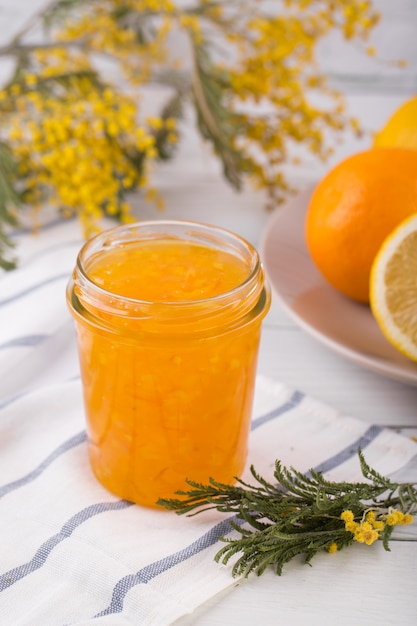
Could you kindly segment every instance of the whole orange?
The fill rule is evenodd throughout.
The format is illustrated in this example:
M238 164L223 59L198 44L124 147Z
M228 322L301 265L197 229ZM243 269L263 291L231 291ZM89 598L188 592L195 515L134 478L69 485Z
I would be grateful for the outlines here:
M410 215L417 212L417 151L410 149L394 148L376 148L354 154L337 165L322 179L314 190L308 207L305 224L306 242L313 261L328 282L345 295L362 302L369 302L369 281L371 265L383 241L400 222Z

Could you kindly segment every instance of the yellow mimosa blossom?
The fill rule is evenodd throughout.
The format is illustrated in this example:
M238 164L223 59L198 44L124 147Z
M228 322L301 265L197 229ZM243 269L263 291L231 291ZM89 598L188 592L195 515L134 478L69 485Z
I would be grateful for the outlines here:
M353 522L354 518L354 515L352 511L350 510L347 510L343 511L340 517L343 521L348 522Z
M409 514L405 514L402 512L394 509L390 509L386 518L386 522L389 526L398 525L408 525L414 521L413 515Z
M71 89L65 92L65 98L34 98L31 92L20 94L19 101L25 104L26 116L18 112L10 114L8 127L3 129L3 136L11 145L20 162L20 174L27 172L25 198L27 202L32 202L46 193L48 201L64 211L65 215L78 214L87 236L96 230L98 221L104 214L119 215L125 221L130 215L121 195L121 189L133 188L147 181L131 162L135 155L145 154L148 162L157 157L152 129L138 126L138 111L136 103L129 97L116 92L109 86L102 91L93 81L77 80L73 77ZM48 67L51 76L62 70L60 63L67 60L72 71L77 66L78 57L61 51L55 51L44 63L58 58L59 62ZM161 119L153 117L153 128L164 125ZM40 74L44 76L44 68L41 63ZM82 59L81 68L86 65ZM140 143L135 139L140 135Z
M354 533L356 532L359 526L359 525L357 522L353 521L347 521L345 524L345 530Z
M365 511L360 521L355 521L354 513L350 510L343 511L340 517L345 523L345 530L352 533L354 540L360 543L364 543L371 546L377 539L381 538L381 533L389 526L409 524L413 522L414 518L412 514L403 512L390 507L387 512L378 508L370 509Z
M379 533L373 527L369 522L362 522L358 527L354 534L354 539L361 543L366 543L366 545L372 545L379 537Z
M65 215L78 215L87 236L96 230L101 216L110 214L124 221L131 220L127 192L143 188L143 198L152 197L158 208L164 204L159 195L151 192L150 167L155 160L170 158L179 139L178 118L185 102L194 105L199 129L221 160L228 180L239 189L246 180L266 193L268 207L273 208L292 190L283 172L283 164L301 160L296 147L301 146L323 161L333 152L328 137L336 138L347 127L359 133L358 123L346 115L342 96L329 87L314 58L318 44L332 29L363 42L378 19L370 3L357 0L338 2L331 0L285 0L285 10L265 12L259 0L236 0L232 3L209 0L196 0L188 5L171 0L98 0L92 3L81 0L65 12L65 19L54 18L47 41L31 47L21 54L24 41L14 40L18 72L0 92L0 140L9 148L17 164L11 179L26 204L47 201ZM142 112L141 91L147 84L165 85L170 92L160 111L152 111L148 117ZM172 52L171 31L180 32L187 54L182 65ZM102 78L100 61L108 61L115 70L117 87ZM317 105L316 93L326 100L326 106Z
M375 523L375 512L372 510L365 513L365 519L368 523L373 524Z

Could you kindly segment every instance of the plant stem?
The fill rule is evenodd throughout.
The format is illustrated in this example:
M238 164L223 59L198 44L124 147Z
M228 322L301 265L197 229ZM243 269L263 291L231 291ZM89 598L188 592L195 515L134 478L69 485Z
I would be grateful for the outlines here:
M22 28L12 39L9 45L12 46L19 43L19 42L36 24L45 14L55 6L59 4L59 0L53 0L46 3L43 8L40 9L31 16L30 17Z
M72 48L70 47L79 48L85 50L85 45L83 44L83 40L75 40L73 41L61 41L46 43L23 44L19 43L11 43L0 47L0 56L23 55L34 51L46 49L61 48Z

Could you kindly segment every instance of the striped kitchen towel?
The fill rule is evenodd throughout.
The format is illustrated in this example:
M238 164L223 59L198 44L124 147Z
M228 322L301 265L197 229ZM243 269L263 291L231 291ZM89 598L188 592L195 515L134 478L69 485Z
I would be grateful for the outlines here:
M84 418L73 325L65 303L65 286L81 243L74 224L57 222L37 238L20 233L20 268L0 277L0 527L0 625L5 626L116 626L169 625L233 583L229 566L217 565L212 559L221 546L220 536L232 536L228 517L214 512L188 519L169 512L146 509L112 496L95 481L88 464ZM249 460L263 476L272 477L276 457L302 471L315 467L334 479L358 480L360 476L356 449L362 447L370 464L383 474L395 473L416 457L417 444L391 431L370 425L345 415L275 381L258 376L250 442ZM295 590L301 582L293 571Z
M96 482L88 466L81 394L79 380L26 393L9 402L0 412L0 623L5 626L124 625L165 625L170 624L234 582L229 567L217 565L212 559L220 547L219 537L230 534L229 519L215 512L191 518L177 517L175 513L145 509L112 496ZM275 457L304 471L314 466L335 479L360 479L356 449L362 447L370 464L383 473L395 472L416 455L416 443L388 430L367 425L353 418L341 415L297 391L292 391L277 383L258 377L254 415L250 440L250 460L262 474L271 478Z

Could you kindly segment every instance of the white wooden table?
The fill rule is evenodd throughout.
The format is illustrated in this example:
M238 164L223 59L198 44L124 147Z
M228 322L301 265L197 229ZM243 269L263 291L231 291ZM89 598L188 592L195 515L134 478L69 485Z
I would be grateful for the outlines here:
M379 544L366 551L358 545L329 559L327 555L319 556L309 567L296 562L290 564L280 578L269 571L259 579L255 577L239 583L233 591L229 590L208 602L189 617L178 620L178 626L218 626L233 625L252 626L255 622L270 626L286 620L292 626L301 626L336 622L342 626L354 623L365 626L381 623L385 625L401 623L410 626L417 624L417 532L414 539L392 542L392 552L386 553ZM273 304L264 324L259 360L259 372L299 389L346 413L368 422L393 428L409 436L417 435L417 388L374 373L334 353L301 330L287 315L273 297ZM232 229L259 245L271 217L262 210L262 199L249 191L242 195L235 194L219 179L216 164L190 131L187 142L183 145L178 159L158 174L158 181L167 199L167 217L194 219L213 222ZM349 96L349 106L369 128L377 128L405 96L357 95ZM320 168L312 162L309 167L300 168L295 176L300 188L316 180L330 164ZM304 566L302 585L296 597L287 594L287 583L293 570ZM336 162L348 154L366 147L369 140L358 142L347 140L331 161Z
M417 623L417 543L415 539L393 541L391 553L385 552L379 544L365 550L360 544L330 557L324 554L316 557L311 568L296 561L289 564L280 578L268 571L260 579L253 577L212 599L190 616L177 621L178 626L251 626L256 623L270 626L283 622L296 626L327 624L371 626L375 624L413 626ZM308 335L291 321L275 301L265 321L259 360L259 372L297 388L346 413L372 423L390 427L410 436L417 434L417 388L375 374L330 351ZM176 160L156 171L156 184L166 198L167 208L164 217L206 221L230 228L242 235L258 246L270 217L262 208L262 198L253 192L235 193L222 181L219 166L194 132L189 121L185 125L185 136ZM406 83L406 88L395 93L378 89L352 90L348 100L350 111L359 117L368 129L377 129L413 88ZM307 165L289 173L300 188L318 179L330 165L323 166L311 161ZM358 141L347 139L333 157L332 163L355 151L367 147L369 139ZM63 379L78 368L75 348L66 362L58 364L54 374L56 379ZM3 18L13 21L24 2L14 4L2 2ZM300 589L296 596L288 592L288 581L294 572L302 568ZM141 218L155 218L154 209L138 204L137 211ZM39 372L38 386L43 375Z

